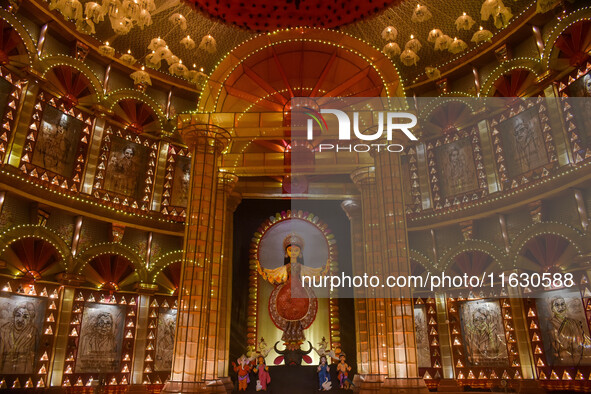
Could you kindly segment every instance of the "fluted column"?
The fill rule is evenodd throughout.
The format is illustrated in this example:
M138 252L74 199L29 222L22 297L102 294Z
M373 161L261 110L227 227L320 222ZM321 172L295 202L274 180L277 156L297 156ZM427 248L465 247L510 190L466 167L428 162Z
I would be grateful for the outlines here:
M354 288L354 308L356 341L357 365L357 372L364 375L369 368L368 329L367 306L367 301L365 289L361 288ZM353 269L353 275L363 275L364 269L363 246L363 230L361 208L361 202L354 200L346 200L341 203L342 210L344 210L350 222L352 263Z
M213 125L196 125L192 124L179 128L179 132L192 153L192 165L190 195L185 233L184 250L184 258L179 296L179 304L171 380L166 385L163 392L178 392L215 391L224 386L217 378L216 358L218 313L220 288L219 276L222 257L223 229L223 218L215 217L219 213L218 182L219 162L223 150L229 142L229 135L225 130Z

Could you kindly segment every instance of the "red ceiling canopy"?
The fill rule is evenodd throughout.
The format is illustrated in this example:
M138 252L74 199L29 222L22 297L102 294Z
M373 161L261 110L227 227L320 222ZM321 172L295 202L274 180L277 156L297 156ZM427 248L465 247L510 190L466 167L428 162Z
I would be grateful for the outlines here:
M204 0L184 0L189 4L211 16L229 24L256 31L271 31L279 28L298 27L317 27L332 28L347 24L373 15L391 5L401 2L403 0L353 0L347 1L335 0Z

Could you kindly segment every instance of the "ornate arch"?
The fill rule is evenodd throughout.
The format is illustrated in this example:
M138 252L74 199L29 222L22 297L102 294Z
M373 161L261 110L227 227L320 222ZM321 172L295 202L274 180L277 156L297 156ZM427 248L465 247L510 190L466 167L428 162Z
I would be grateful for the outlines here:
M149 107L156 117L157 125L159 130L163 130L164 125L166 121L166 117L159 104L146 94L143 92L133 89L120 89L109 94L104 101L105 106L110 110L114 110L117 104L126 100L134 100L140 103L142 103Z
M93 258L102 255L108 254L121 256L127 259L131 263L139 277L141 283L145 283L147 280L147 273L143 264L143 260L137 252L127 246L117 243L105 243L92 246L81 252L76 259L76 263L74 272L78 274L82 274L85 267Z
M151 283L155 283L158 276L165 268L172 264L180 261L182 262L184 258L184 254L183 250L177 250L175 251L169 252L159 257L154 263L153 267L149 273L149 280Z
M339 57L339 50L344 54L351 55L360 60L368 69L372 69L379 74L381 91L371 96L382 96L395 97L404 95L404 91L399 77L399 73L392 61L380 51L353 37L337 31L320 29L299 28L283 30L272 34L258 36L241 44L232 50L219 64L210 77L200 96L199 105L199 112L217 112L224 111L221 107L220 97L234 72L240 68L245 69L244 64L251 57L259 54L263 51L270 51L276 63L276 49L280 46L296 44L300 45L311 44L317 44L330 49L334 53L327 56L331 58L327 64L332 62ZM273 88L271 93L268 84L258 83L265 90L273 95L277 92L277 88ZM246 68L245 73L251 73ZM313 91L317 91L317 85ZM289 90L289 86L284 86Z
M454 262L454 259L459 255L465 252L480 252L489 255L499 266L503 270L509 269L507 255L493 244L489 242L481 240L467 240L448 250L441 258L441 271L444 271L451 267Z
M533 58L515 58L502 63L498 66L488 75L481 88L481 96L490 96L492 95L495 82L504 75L514 70L526 70L532 73L535 77L539 77L543 73L544 69L541 63L541 61Z
M73 264L71 250L65 241L56 233L45 227L37 225L20 225L9 229L0 235L0 255L4 253L9 246L14 242L21 239L30 238L42 239L54 246L61 257L60 263L66 271L70 271L73 267Z
M435 272L439 272L436 265L426 256L420 252L416 251L417 250L410 249L409 252L409 259L415 261L421 265L428 271L433 273Z
M588 235L580 233L577 229L565 224L556 222L546 222L533 224L522 230L514 240L509 251L509 255L512 260L514 266L517 265L519 259L522 251L527 242L533 239L537 236L547 234L555 234L567 240L575 247L577 254L581 255L591 251L591 240Z
M555 47L555 44L559 37L572 25L580 21L591 20L591 7L586 7L575 11L562 18L553 18L554 24L547 36L544 43L544 49L542 56L545 68L551 68L553 63L557 59L560 49Z
M27 30L15 16L9 12L2 8L0 8L0 17L6 22L13 27L21 39L26 49L28 58L29 64L34 64L39 60L37 54L37 50L36 45Z
M92 92L96 103L100 102L103 90L103 86L98 76L83 62L74 58L62 55L55 55L47 57L41 59L38 67L43 77L44 77L53 69L59 66L66 66L71 67L77 70L87 78L91 85L93 92Z

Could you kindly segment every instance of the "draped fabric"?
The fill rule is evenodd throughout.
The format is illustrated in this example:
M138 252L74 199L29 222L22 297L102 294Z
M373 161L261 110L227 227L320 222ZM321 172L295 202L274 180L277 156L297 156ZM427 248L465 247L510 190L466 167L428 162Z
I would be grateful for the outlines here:
M114 109L116 119L127 126L136 133L141 133L149 130L149 128L158 118L150 106L140 101L133 99L124 99L117 103Z
M24 238L16 241L9 246L16 255L21 265L19 269L34 276L39 275L44 276L48 270L54 267L61 258L55 247L46 241L34 238Z
M469 252L464 252L455 257L455 262L450 270L453 274L462 276L466 274L470 276L480 276L493 261L493 258L489 255L480 251L467 251Z
M522 69L515 69L499 78L494 85L495 90L494 97L519 97L528 88L533 84L535 77L533 73L528 70Z
M4 20L0 20L0 64L15 63L24 63L27 57L23 42L14 28Z
M135 271L130 261L121 256L112 254L105 254L96 257L90 262L86 272L89 280L110 287L120 288L131 282L131 278Z
M545 234L536 237L528 242L525 246L522 254L527 258L536 264L539 265L542 271L547 271L558 264L560 258L564 253L569 245L569 241L559 236L552 234Z
M87 97L91 95L91 85L87 77L75 68L64 65L59 65L50 70L46 76L50 82L58 92L67 106L71 107L75 106L84 101Z
M567 28L555 42L555 46L560 49L559 58L568 60L568 65L576 67L580 65L589 58L588 51L591 50L591 21L585 20L576 23Z

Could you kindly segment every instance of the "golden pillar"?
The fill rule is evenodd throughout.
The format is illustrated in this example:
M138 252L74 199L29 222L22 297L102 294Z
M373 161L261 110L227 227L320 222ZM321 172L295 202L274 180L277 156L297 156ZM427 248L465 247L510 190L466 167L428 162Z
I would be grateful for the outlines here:
M378 390L382 392L427 392L426 385L418 375L418 366L414 328L412 295L409 287L389 287L385 284L388 276L399 276L408 277L410 273L407 233L402 190L400 158L398 154L387 152L374 154L375 167L362 168L352 174L352 178L360 190L361 194L364 269L363 273L355 271L356 275L367 273L368 277L374 275L380 278L380 286L366 288L366 301L356 301L357 317L361 323L365 314L367 338L363 340L360 331L360 349L368 348L360 353L362 366L359 372L363 376L358 379L362 391Z
M223 380L218 379L218 328L220 317L220 278L223 249L223 235L224 213L223 202L225 193L218 193L220 183L227 183L219 175L219 164L222 153L229 141L230 136L225 130L213 125L200 125L191 124L179 128L180 134L192 153L192 166L189 207L185 229L184 258L179 296L179 303L171 380L164 387L163 392L171 393L205 392L226 391Z

